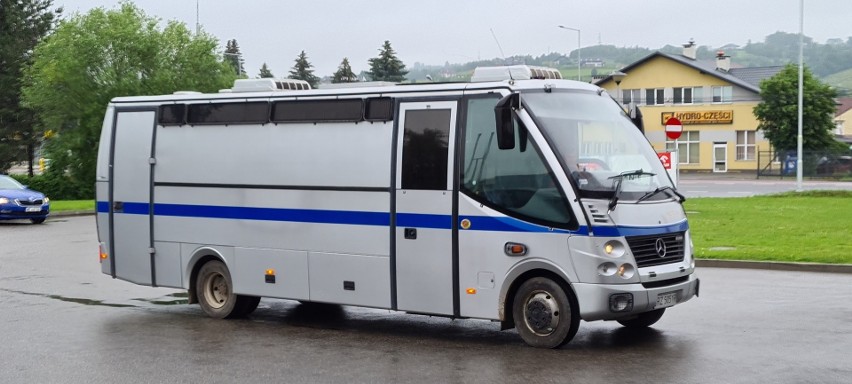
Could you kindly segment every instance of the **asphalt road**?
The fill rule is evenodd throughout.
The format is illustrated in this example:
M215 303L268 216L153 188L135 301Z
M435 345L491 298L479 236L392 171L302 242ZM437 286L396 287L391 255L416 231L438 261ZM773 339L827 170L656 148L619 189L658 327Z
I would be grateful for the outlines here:
M41 226L0 222L0 383L226 383L230 382L345 383L373 382L486 383L552 382L565 383L841 383L852 377L852 306L852 274L841 274L700 268L701 297L670 309L653 329L633 333L611 322L583 323L575 339L559 351L528 348L514 331L500 332L496 323L477 320L453 320L354 307L311 307L289 301L264 299L251 319L234 321L207 319L197 305L185 305L182 291L138 286L99 274L93 216L56 218Z
M696 197L743 197L795 191L797 186L794 179L787 178L782 180L773 178L756 179L752 178L737 178L713 175L683 175L678 184L678 191L684 194L687 198ZM852 182L803 180L803 190L852 190Z

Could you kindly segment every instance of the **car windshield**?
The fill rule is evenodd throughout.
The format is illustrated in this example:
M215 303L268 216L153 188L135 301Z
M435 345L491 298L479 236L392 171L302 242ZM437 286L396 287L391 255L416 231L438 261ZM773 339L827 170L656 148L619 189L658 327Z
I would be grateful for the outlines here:
M672 198L668 193L647 194L660 188L672 187L669 177L648 141L613 100L605 95L601 96L590 92L553 91L522 94L522 99L534 120L546 133L557 153L562 159L568 173L573 177L582 197L610 198L617 193L622 200L658 200Z
M6 176L0 176L0 189L9 189L16 190L25 189L24 186L19 183L15 180L10 177Z

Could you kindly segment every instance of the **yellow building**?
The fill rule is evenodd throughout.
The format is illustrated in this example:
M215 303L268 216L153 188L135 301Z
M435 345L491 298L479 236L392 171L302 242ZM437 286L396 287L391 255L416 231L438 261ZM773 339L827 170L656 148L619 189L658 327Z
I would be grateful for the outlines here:
M834 133L837 140L843 142L850 144L852 147L852 98L842 98L837 100L837 110L835 116L835 128Z
M760 101L758 82L779 72L784 67L731 68L730 57L720 52L714 61L707 62L696 60L696 45L691 42L686 44L682 55L673 55L660 52L653 53L621 69L627 75L617 84L611 75L595 82L626 106L638 106L642 113L646 136L658 152L674 150L677 146L680 169L686 171L707 171L720 172L757 170L757 152L770 150L770 144L757 129L758 122L752 110ZM676 142L666 138L665 131L665 121L671 117L677 117L683 124L683 134Z

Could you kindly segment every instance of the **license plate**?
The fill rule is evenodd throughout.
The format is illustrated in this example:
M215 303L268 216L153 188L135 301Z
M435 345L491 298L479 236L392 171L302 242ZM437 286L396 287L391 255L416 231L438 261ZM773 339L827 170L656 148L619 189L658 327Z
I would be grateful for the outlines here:
M677 304L677 298L678 292L667 292L669 293L658 294L655 308L663 308L672 306Z
M24 211L29 212L40 212L42 210L41 207L28 207L24 209L26 210Z

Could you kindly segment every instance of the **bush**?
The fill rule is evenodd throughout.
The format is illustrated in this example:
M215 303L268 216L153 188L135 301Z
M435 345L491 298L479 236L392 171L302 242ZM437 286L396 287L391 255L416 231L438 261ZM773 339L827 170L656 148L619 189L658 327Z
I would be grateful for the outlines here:
M9 175L21 183L28 186L29 188L43 193L48 197L55 200L88 200L94 198L94 183L84 182L83 183L68 176L49 172L44 174L35 176L31 178L26 175Z

